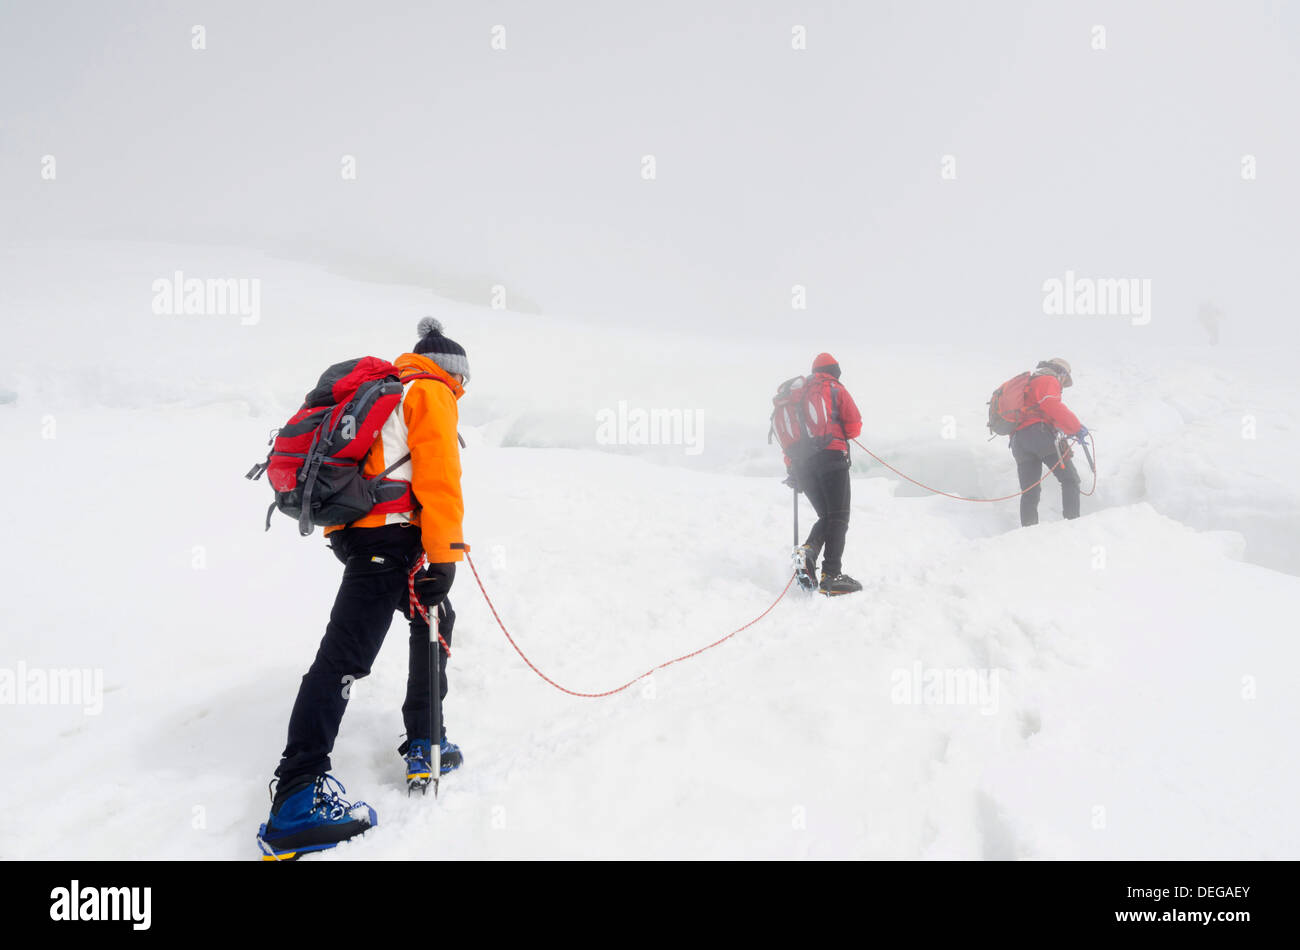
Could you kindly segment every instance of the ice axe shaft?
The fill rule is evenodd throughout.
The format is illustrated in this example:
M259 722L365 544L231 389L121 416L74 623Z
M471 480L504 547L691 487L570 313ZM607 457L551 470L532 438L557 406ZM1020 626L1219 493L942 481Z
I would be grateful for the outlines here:
M429 632L431 661L430 665L431 765L432 776L431 781L436 799L441 771L442 700L440 691L442 662L442 651L439 640L440 627L444 613L444 606L440 603L435 611L430 612L429 623Z
M798 489L792 489L793 505L793 546L798 547L800 543L799 538L798 515Z
M812 574L808 568L808 549L801 544L800 539L798 520L798 497L799 493L796 488L793 493L793 546L791 550L791 559L792 567L800 588L804 590L811 590L816 583L811 580Z

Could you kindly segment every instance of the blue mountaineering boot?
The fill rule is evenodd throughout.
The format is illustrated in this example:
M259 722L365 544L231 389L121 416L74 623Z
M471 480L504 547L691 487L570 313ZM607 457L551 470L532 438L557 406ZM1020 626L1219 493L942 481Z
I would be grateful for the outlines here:
M444 775L460 767L463 763L463 756L459 747L453 743L449 742L445 736L441 739L440 748L440 755L441 759L440 774Z
M403 756L406 767L406 779L409 793L415 790L425 791L433 779L432 766L431 741L426 739L416 739L409 742L407 749ZM463 765L463 756L458 746L450 742L444 737L440 744L440 763L439 774L444 775Z
M408 790L408 795L415 790L425 791L433 778L432 767L431 740L425 739L416 739L410 741L407 751L403 756L406 768L406 779Z
M260 826L257 841L263 853L263 861L294 860L303 854L327 849L362 833L377 824L377 815L374 809L364 802L351 803L338 796L347 790L333 776L326 774L304 781L274 799L268 821Z

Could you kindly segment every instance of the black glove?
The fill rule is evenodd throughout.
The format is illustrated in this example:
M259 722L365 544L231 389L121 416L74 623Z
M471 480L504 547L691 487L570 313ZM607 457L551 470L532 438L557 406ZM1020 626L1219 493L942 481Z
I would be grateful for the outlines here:
M801 491L797 476L792 468L787 468L787 478L782 482L796 492Z
M414 586L417 599L425 608L434 608L446 598L451 588L455 574L455 562L428 564L415 579Z

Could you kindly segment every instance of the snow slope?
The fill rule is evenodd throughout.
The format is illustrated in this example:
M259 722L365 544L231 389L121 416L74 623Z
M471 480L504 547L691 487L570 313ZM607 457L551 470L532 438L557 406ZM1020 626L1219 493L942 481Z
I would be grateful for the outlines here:
M0 361L0 432L20 463L4 466L7 596L0 607L0 668L103 670L102 710L27 702L1 705L0 856L250 858L296 686L322 632L339 569L318 535L304 542L283 516L262 533L268 490L240 478L324 364L366 351L391 357L409 346L417 317L435 311L469 352L474 377L462 406L467 535L486 586L520 646L548 675L575 690L602 691L736 628L766 608L785 585L791 502L764 436L771 389L821 347L837 352L866 417L865 444L914 476L963 493L1007 494L1015 483L1009 453L981 431L986 391L1038 354L952 354L939 345L874 351L867 341L831 341L794 354L783 344L637 332L446 303L410 288L358 283L247 251L134 245L61 244L0 250L4 346ZM1079 522L1064 525L1051 487L1039 529L1019 531L1014 502L983 506L924 496L876 467L857 463L847 569L867 585L863 595L831 601L789 594L765 620L724 644L606 700L563 696L528 670L495 626L467 568L458 575L448 728L468 758L435 801L405 797L398 758L407 632L397 623L371 677L356 686L333 761L349 791L379 809L378 828L319 860L402 857L1300 857L1288 793L1299 777L1292 732L1300 656L1292 631L1300 590L1293 442L1297 398L1279 354L1204 351L1120 352L1069 353L1079 373L1069 402L1097 434L1101 482ZM263 312L254 326L231 316L161 316L150 311L150 281L175 272L261 277ZM699 448L600 444L594 414L618 405L698 412Z

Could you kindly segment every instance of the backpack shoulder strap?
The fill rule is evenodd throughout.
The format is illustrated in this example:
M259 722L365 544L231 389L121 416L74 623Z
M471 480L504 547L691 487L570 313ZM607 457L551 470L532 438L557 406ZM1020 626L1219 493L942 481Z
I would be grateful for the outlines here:
M443 383L450 390L450 384L443 378L434 374L422 371L418 371L399 376L399 382L404 386L417 379L432 379ZM376 481L382 480L411 459L411 455L409 452L387 467L371 480ZM457 433L458 441L461 447L465 447L465 443L462 437Z
M411 373L399 376L399 382L404 386L417 379L429 379L438 381L444 384L450 390L451 388L450 383L443 377L424 371L416 371Z

